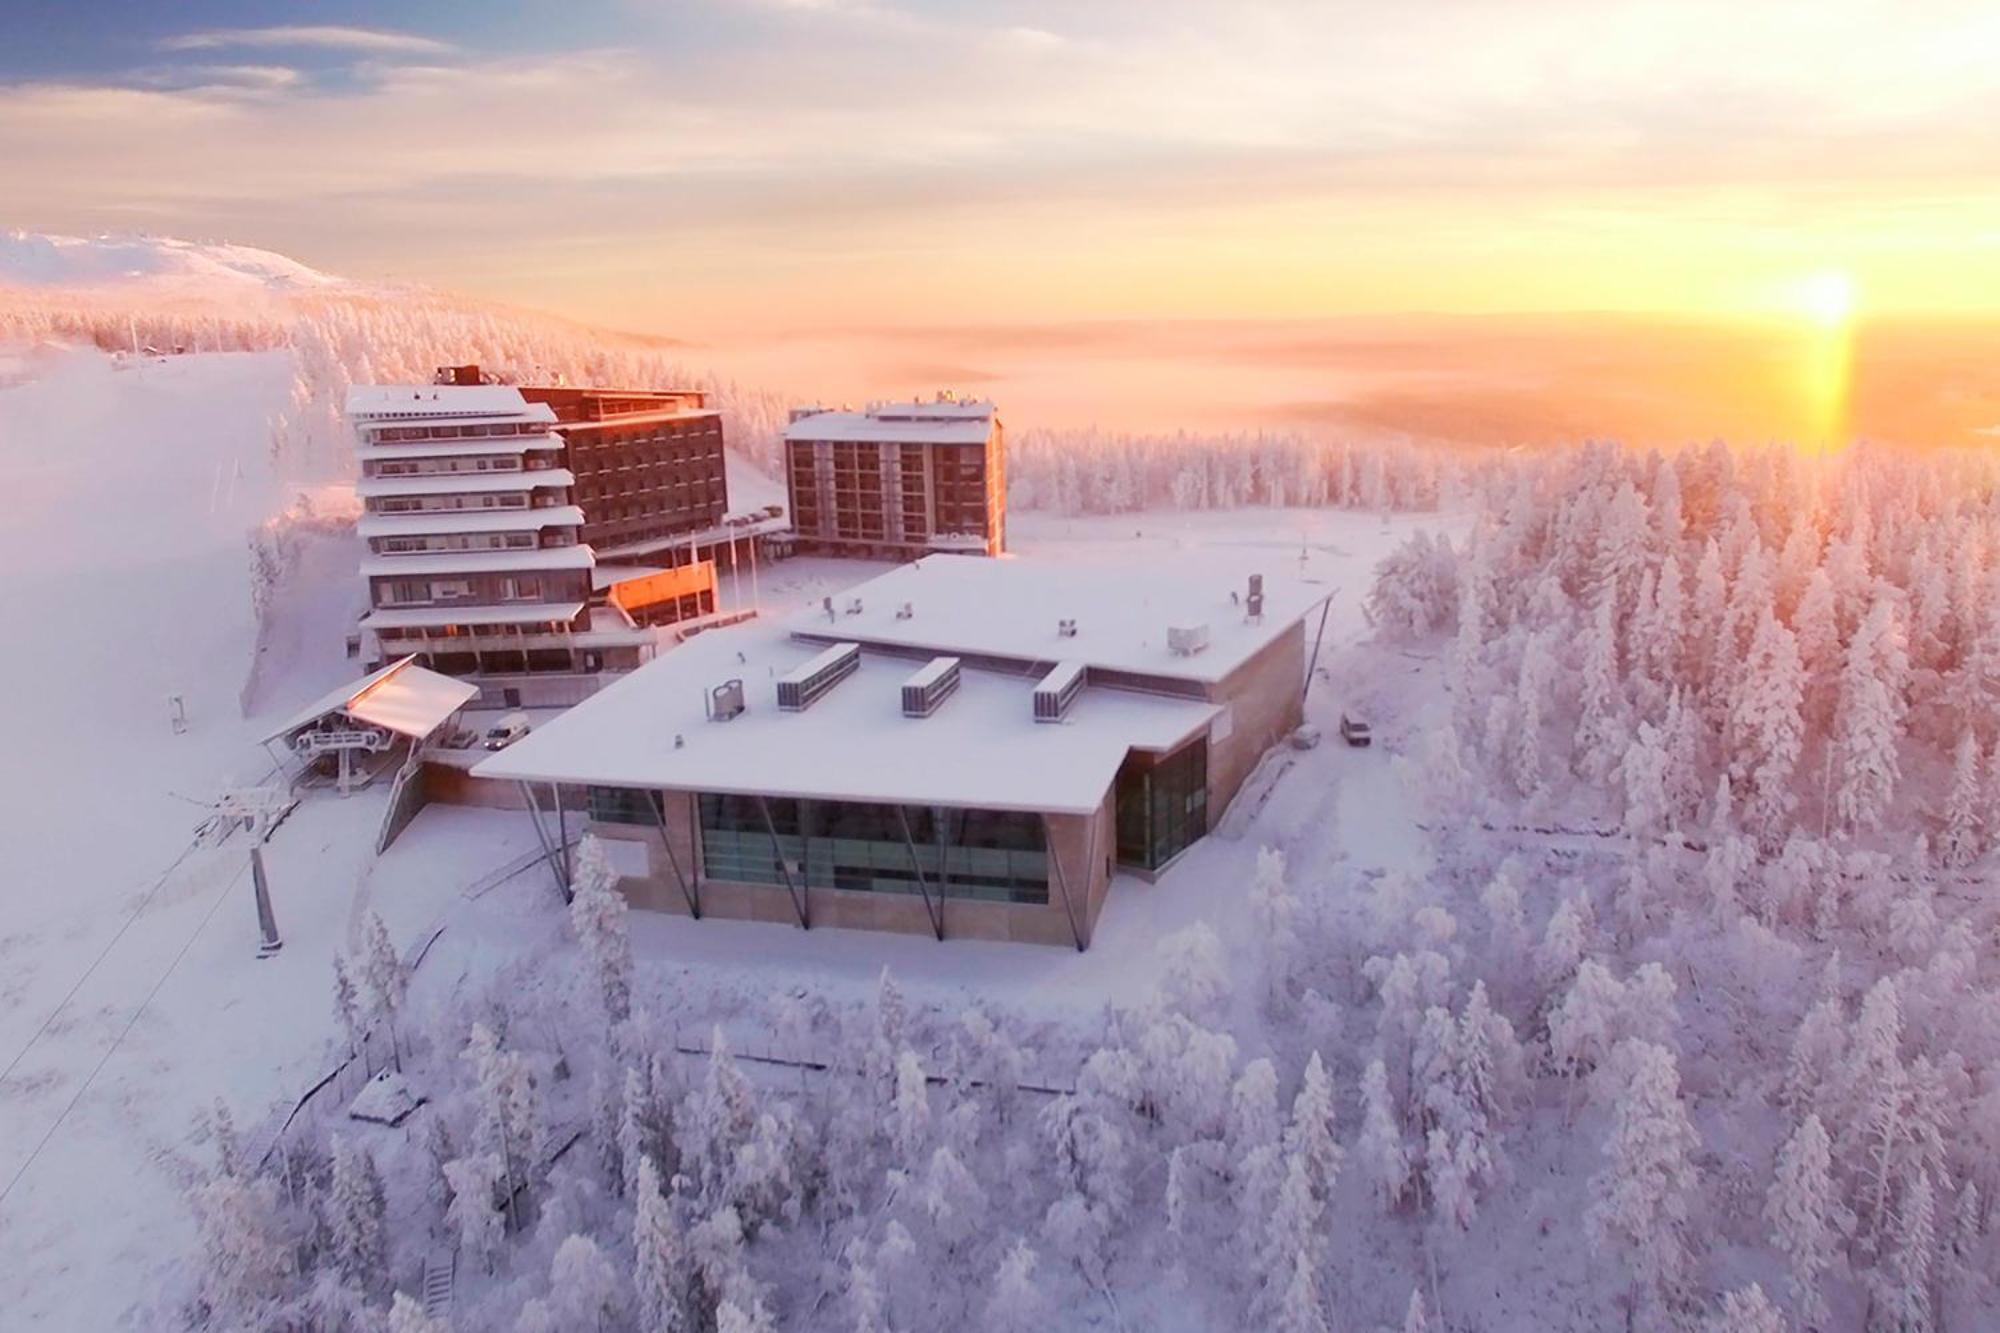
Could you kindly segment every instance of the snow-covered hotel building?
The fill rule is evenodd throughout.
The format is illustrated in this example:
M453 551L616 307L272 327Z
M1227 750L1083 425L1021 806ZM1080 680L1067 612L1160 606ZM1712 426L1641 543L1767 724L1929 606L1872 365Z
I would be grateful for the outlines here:
M486 384L476 366L445 368L432 385L355 388L346 407L356 434L368 607L360 626L375 664L410 655L439 672L486 679L495 703L572 702L553 679L629 670L651 657L656 636L646 627L715 611L713 565L696 557L695 536L718 530L727 504L720 419L699 394ZM637 556L677 542L673 558L633 570L600 566L594 546Z
M580 826L599 834L635 907L711 916L1087 946L1115 874L1157 875L1210 829L1269 747L1300 725L1309 633L1323 628L1326 588L1271 582L1214 563L1116 573L1027 560L983 561L936 555L896 569L784 622L753 622L700 634L473 768L477 784L517 784L565 886Z
M940 395L933 401L875 403L861 411L794 408L785 436L786 480L796 539L802 550L914 560L934 551L994 555L1005 551L1005 432L993 403Z

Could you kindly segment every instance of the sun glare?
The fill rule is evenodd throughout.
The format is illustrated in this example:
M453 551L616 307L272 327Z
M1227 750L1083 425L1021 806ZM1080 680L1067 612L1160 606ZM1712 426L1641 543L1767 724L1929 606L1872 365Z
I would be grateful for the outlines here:
M1799 285L1797 296L1799 307L1806 317L1819 328L1830 330L1842 328L1852 320L1856 303L1854 284L1847 274L1835 271L1827 271L1811 275Z

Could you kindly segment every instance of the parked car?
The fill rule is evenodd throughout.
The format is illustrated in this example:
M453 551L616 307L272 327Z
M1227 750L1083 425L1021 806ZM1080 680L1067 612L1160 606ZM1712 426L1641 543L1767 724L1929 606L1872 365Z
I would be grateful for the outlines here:
M525 711L516 711L502 715L485 733L484 748L494 751L501 750L528 734L531 729L530 719Z
M1340 717L1340 733L1344 741L1351 747L1369 747L1372 742L1372 733L1369 725L1365 720L1355 719L1344 713Z

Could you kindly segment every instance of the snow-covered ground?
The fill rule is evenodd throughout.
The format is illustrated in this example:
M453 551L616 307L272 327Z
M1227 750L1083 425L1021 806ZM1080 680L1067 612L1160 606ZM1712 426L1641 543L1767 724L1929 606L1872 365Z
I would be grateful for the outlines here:
M21 630L0 666L0 694L17 702L5 803L11 864L0 946L5 961L0 1036L0 1309L46 1327L110 1327L138 1301L178 1298L194 1232L181 1196L198 1116L218 1098L248 1127L324 1073L335 1025L328 992L331 957L350 946L365 910L379 910L401 945L448 924L424 976L490 973L554 910L546 881L523 876L473 901L457 894L531 845L526 821L500 813L431 808L380 861L370 853L381 795L311 796L271 840L267 863L285 950L259 961L243 846L195 847L192 834L218 795L268 772L258 725L352 673L341 646L354 606L351 539L306 535L260 629L252 607L248 536L324 479L276 474L267 419L282 408L292 372L284 353L219 354L121 363L92 352L42 351L0 395L0 453L15 480L15 518L0 531L0 613ZM1253 830L1212 839L1160 883L1120 882L1089 953L649 917L638 928L647 967L679 971L723 1010L799 984L864 994L885 964L939 1004L979 995L1052 1018L1138 997L1153 983L1161 935L1201 919L1235 939L1246 927L1225 884L1244 882L1259 840L1400 866L1420 853L1380 794L1393 746L1355 753L1329 746L1295 757ZM1328 629L1328 663L1360 632L1359 597L1372 564L1403 535L1410 520L1303 510L1297 513L1015 520L1015 546L1026 555L1120 566L1168 547L1250 544L1341 588ZM765 569L760 591L768 607L803 606L880 568L855 561L801 560ZM1330 682L1318 682L1311 711L1330 733L1337 705ZM737 465L732 484L754 502L777 488ZM169 725L169 695L181 696L190 725L179 735Z

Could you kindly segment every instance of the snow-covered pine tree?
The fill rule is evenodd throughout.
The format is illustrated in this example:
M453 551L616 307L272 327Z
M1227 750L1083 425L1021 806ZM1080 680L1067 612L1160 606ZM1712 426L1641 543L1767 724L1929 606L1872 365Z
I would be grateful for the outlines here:
M608 1022L613 1031L629 1019L631 1012L633 961L629 932L628 905L617 887L618 877L599 838L587 834L578 847L569 912L571 924L596 985Z
M551 1262L548 1304L560 1327L568 1333L598 1333L615 1326L620 1314L620 1293L617 1272L594 1240L585 1235L573 1234L561 1242Z
M1703 1322L1701 1333L1786 1333L1786 1325L1782 1314L1765 1294L1760 1286L1753 1282L1747 1287L1726 1292L1719 1308Z
M1936 845L1940 861L1949 868L1961 868L1973 861L1982 851L1982 820L1984 793L1980 769L1980 752L1976 736L1969 730L1960 736L1954 751L1953 770L1942 814L1942 828Z
M1901 773L1899 753L1903 722L1903 692L1907 663L1901 628L1891 599L1879 594L1850 642L1841 679L1839 713L1834 727L1835 745L1832 796L1834 816L1850 831L1876 828L1888 809Z
M1392 1210L1401 1203L1410 1181L1411 1166L1383 1061L1379 1058L1369 1061L1361 1079L1362 1123L1355 1149L1356 1160L1378 1203L1384 1211Z
M365 1020L358 991L344 958L336 953L332 962L335 1013L347 1042L350 1055L357 1055L361 1052L365 1037Z
M1293 1101L1290 1121L1285 1134L1285 1149L1303 1161L1315 1196L1323 1203L1328 1199L1345 1156L1336 1134L1333 1088L1317 1050L1309 1057L1300 1088Z
M1039 1333L1045 1327L1048 1315L1048 1305L1040 1284L1035 1281L1034 1272L1037 1256L1024 1240L1016 1239L1001 1260L984 1308L985 1326L989 1333Z
M1755 632L1741 685L1736 692L1729 719L1732 786L1740 801L1740 814L1744 827L1760 839L1766 848L1774 851L1790 828L1790 818L1797 801L1794 778L1803 745L1802 705L1804 678L1793 633L1766 608Z
M379 914L370 911L363 920L359 964L362 984L367 996L370 1022L382 1024L390 1037L392 1053L400 1067L400 1047L397 1035L397 1021L408 989L409 971L394 946Z
M635 1171L633 1248L634 1252L633 1280L642 1327L652 1333L681 1333L690 1327L685 1277L690 1261L681 1228L671 1202L663 1190L658 1170L651 1157L641 1157Z
M1764 1213L1771 1226L1774 1243L1788 1261L1792 1303L1805 1325L1814 1326L1826 1318L1821 1281L1835 1260L1842 1227L1842 1207L1831 1173L1830 1142L1817 1114L1808 1113L1788 1139L1778 1157L1773 1182L1768 1191Z
M452 1193L446 1219L464 1253L485 1262L489 1270L500 1246L504 1228L501 1192L508 1176L499 1154L489 1152L463 1157L445 1164L443 1172Z
M1591 1201L1585 1212L1585 1233L1593 1248L1619 1253L1631 1282L1630 1301L1634 1316L1651 1324L1662 1324L1679 1293L1687 1262L1686 1229L1698 1186L1691 1155L1700 1144L1681 1099L1678 1069L1670 1050L1630 1038L1615 1051L1607 1087L1611 1100L1612 1126L1604 1147L1606 1163L1590 1182Z
M446 1326L428 1317L420 1303L406 1293L398 1291L394 1296L386 1316L385 1333L448 1333Z
M323 1202L325 1228L331 1241L334 1263L347 1278L365 1290L375 1289L387 1275L386 1198L383 1183L371 1153L349 1135L338 1135L333 1139L331 1180Z

